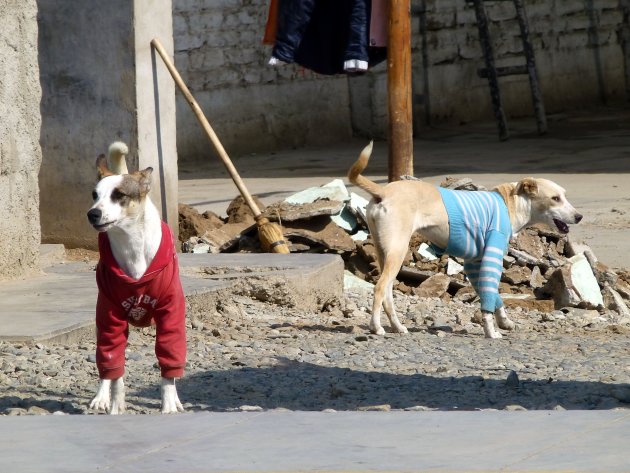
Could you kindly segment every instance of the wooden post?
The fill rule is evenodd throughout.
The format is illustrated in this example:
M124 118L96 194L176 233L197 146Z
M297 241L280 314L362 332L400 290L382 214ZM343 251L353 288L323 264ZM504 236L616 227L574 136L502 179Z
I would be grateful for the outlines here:
M413 143L412 110L411 57L410 10L410 0L389 0L388 42L388 73L387 77L388 91L389 133L389 148L388 177L390 182L397 180L403 175L413 175Z

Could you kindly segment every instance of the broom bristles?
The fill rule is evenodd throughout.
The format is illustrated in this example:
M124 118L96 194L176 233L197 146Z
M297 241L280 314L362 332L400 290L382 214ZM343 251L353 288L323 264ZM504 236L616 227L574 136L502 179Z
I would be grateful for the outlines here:
M267 219L263 217L257 219L259 240L264 251L268 252L284 254L289 254L290 252L287 242L284 238L282 231L279 225L271 222Z

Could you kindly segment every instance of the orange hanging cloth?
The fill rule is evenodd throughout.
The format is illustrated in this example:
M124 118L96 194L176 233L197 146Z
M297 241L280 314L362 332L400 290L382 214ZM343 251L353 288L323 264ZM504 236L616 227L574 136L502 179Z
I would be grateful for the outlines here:
M276 36L278 24L279 0L271 0L263 40L263 44L270 45L275 45Z

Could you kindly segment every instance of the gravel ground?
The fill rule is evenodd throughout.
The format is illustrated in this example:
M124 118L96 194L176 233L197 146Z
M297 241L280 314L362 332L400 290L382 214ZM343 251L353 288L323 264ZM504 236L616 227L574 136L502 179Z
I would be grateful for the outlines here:
M617 314L575 309L548 314L510 310L510 315L517 323L517 329L498 340L485 340L481 326L473 322L477 310L475 305L396 295L396 304L410 333L406 335L390 334L380 338L369 334L367 327L371 294L360 291L346 293L344 308L334 307L323 313L307 313L239 296L224 301L215 309L199 309L194 306L189 310L188 365L185 377L178 382L178 393L187 411L278 410L470 410L601 409L630 408L630 322L618 320ZM0 343L0 415L43 414L89 414L88 405L98 386L94 338L88 337L70 345ZM133 414L159 413L159 375L154 354L154 330L132 328L127 353L127 411Z

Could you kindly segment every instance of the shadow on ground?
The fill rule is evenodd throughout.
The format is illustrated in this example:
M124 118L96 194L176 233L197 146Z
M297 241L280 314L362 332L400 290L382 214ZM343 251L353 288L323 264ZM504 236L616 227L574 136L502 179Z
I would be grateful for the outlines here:
M518 387L509 387L505 380L485 379L477 376L445 377L420 374L405 375L322 366L279 357L275 366L266 368L253 368L245 367L224 371L209 371L190 375L179 381L178 392L183 402L193 404L192 410L231 410L244 405L257 406L266 409L284 408L292 410L350 410L388 404L393 410L423 406L431 409L452 410L501 409L511 406L521 406L529 410L554 408L560 406L565 409L609 409L619 407L630 407L630 385L596 382L541 380L522 379ZM135 391L135 395L153 397L157 395L155 387L144 390Z

